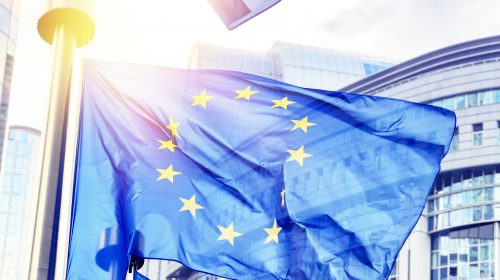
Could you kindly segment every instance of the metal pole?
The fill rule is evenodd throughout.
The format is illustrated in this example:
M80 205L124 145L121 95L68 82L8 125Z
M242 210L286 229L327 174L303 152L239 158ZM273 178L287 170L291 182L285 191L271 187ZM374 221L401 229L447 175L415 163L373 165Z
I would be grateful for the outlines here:
M47 12L39 19L38 30L41 37L54 47L54 57L51 89L48 114L46 126L41 175L35 227L30 268L30 279L54 279L57 247L57 238L59 225L64 163L66 138L67 132L69 96L75 49L87 44L92 39L94 32L94 24L90 15L93 8L93 2L81 0L53 0L47 2ZM64 212L63 219L68 215Z

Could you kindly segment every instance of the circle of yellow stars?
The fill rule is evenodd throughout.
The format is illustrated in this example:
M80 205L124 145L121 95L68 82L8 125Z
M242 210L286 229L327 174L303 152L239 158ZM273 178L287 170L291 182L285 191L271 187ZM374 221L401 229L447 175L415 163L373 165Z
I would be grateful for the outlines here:
M171 140L157 140L161 145L157 148L160 150L168 149L173 154L178 147L175 140L181 137L179 133L180 122L177 122L170 116L168 125L166 125L166 129L170 132ZM225 240L233 247L235 238L244 235L236 231L234 227L233 221L227 226L216 225L221 234L216 240L221 241ZM196 202L196 195L192 195L191 198L178 197L183 205L178 212L189 212L194 220L196 217L196 211L204 209L204 207ZM306 153L304 144L297 149L287 151L290 155L286 162L295 161L300 167L304 167L304 160L313 156L312 154ZM175 170L172 163L165 169L156 169L160 174L156 181L167 180L173 185L176 176L184 174L182 172ZM279 227L275 218L273 224L270 228L262 228L267 234L264 244L274 241L275 245L279 243L279 235L283 227ZM206 110L208 102L214 99L215 96L207 95L207 90L203 89L200 94L196 96L192 96L193 100L192 107L198 106ZM307 133L309 127L316 126L316 124L309 121L308 117L306 116L299 120L292 119L293 126L289 131L294 131L300 129L303 133ZM251 89L250 85L243 89L235 90L236 95L233 99L243 99L247 101L251 101L252 96L260 92ZM288 99L288 96L283 98L270 100L274 103L271 108L288 110L288 107L298 103ZM281 208L285 207L285 191L284 187L281 192Z

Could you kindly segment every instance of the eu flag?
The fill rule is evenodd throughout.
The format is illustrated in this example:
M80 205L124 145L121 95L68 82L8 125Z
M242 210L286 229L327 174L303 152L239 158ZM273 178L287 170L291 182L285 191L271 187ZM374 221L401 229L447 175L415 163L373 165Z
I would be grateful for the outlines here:
M67 275L68 279L107 279L111 274L124 279L129 255L152 259L176 260L193 269L225 277L241 279L386 279L402 245L419 218L442 160L448 149L455 125L455 114L445 109L393 99L331 91L303 88L265 78L239 72L212 70L182 70L149 66L85 61L84 76Z

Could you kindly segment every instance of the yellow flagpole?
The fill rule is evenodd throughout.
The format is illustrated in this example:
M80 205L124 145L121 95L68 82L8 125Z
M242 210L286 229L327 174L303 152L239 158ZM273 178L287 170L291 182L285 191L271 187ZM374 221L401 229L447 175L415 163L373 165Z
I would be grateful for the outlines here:
M30 279L49 279L55 276L55 257L58 250L58 242L57 236L59 227L59 220L64 221L68 220L68 201L61 202L61 196L68 196L68 190L62 188L68 121L69 97L75 52L76 48L83 46L89 43L93 37L95 29L92 17L94 6L93 0L47 0L45 12L38 21L38 31L43 40L52 45L54 49L53 71L48 114L45 133L41 175L35 227L29 276ZM66 246L66 242L62 242L59 246ZM60 247L58 251L65 251ZM59 274L59 278L65 277ZM59 262L67 260L56 260Z

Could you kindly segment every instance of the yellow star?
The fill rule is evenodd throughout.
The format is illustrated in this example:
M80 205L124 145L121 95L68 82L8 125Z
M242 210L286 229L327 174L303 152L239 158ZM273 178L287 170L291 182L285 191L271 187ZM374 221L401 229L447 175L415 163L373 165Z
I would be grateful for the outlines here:
M284 188L281 192L281 207L284 208L285 204L285 194L286 190Z
M307 132L307 128L310 126L314 126L317 124L309 122L308 121L308 117L306 117L301 120L290 120L295 124L294 127L290 130L292 131L296 130L298 128L302 129L306 134Z
M312 154L308 154L304 152L304 146L301 146L299 149L295 150L288 150L291 156L287 159L287 162L295 160L301 166L303 166L303 161L306 157L307 158L314 156Z
M196 210L201 209L203 209L204 208L200 205L196 203L195 195L193 195L189 200L184 198L180 197L179 198L184 205L183 206L179 211L190 211L190 212L195 219L196 214Z
M272 240L275 241L276 244L278 244L278 235L279 233L282 229L282 227L277 227L277 223L275 218L272 228L264 228L264 230L268 235L268 236L264 242L264 245Z
M171 151L172 152L174 152L174 148L178 147L176 146L178 145L174 144L172 140L165 141L159 140L157 141L159 141L161 145L158 149L160 150L163 149L167 149Z
M172 138L175 138L176 136L180 138L180 136L178 132L178 129L180 125L180 122L174 122L173 118L170 118L169 120L170 122L168 126L165 127L170 130L172 134Z
M203 108L207 108L206 107L207 102L213 98L213 96L207 96L206 93L206 89L203 89L203 90L199 96L192 96L192 97L194 100L193 104L190 106L194 106L199 105L203 107Z
M231 223L227 228L217 225L221 233L221 234L217 240L227 240L233 247L234 245L234 238L242 235L241 233L234 231L234 226L232 221Z
M161 174L157 181L159 181L163 179L168 179L172 184L174 181L174 176L181 174L183 173L175 171L173 169L172 163L167 169L157 169L157 171Z
M280 107L286 109L287 109L288 105L293 104L297 103L296 102L290 101L288 101L288 97L284 97L283 99L279 100L272 100L275 104L271 107L273 108Z
M237 93L239 94L234 98L237 99L243 98L249 101L251 96L254 94L258 93L258 91L252 91L250 87L251 86L247 86L244 90L236 90L236 94Z

